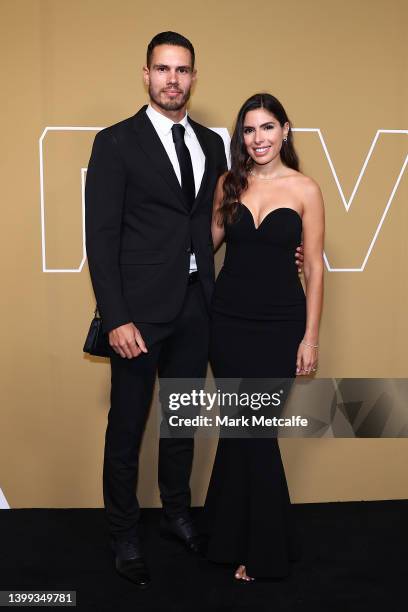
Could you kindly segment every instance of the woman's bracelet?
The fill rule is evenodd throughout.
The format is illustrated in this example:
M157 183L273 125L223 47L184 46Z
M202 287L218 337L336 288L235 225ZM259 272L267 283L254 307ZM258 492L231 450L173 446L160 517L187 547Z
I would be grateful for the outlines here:
M300 342L307 346L313 348L318 348L319 346L318 344L314 345L306 342L303 340Z

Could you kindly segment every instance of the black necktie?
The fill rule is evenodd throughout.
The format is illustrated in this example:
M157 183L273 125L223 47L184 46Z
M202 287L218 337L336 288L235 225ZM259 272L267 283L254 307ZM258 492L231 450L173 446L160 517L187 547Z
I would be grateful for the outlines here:
M172 127L172 134L177 156L179 162L181 175L181 184L184 195L189 208L191 211L195 198L195 186L193 168L190 153L185 143L184 138L185 129L183 125L179 124L174 124Z

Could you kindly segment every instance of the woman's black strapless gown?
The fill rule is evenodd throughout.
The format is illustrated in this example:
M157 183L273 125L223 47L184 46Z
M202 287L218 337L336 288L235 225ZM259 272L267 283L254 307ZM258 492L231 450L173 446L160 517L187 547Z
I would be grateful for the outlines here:
M213 302L210 347L210 360L215 378L294 378L296 374L296 357L299 344L304 335L306 319L306 301L295 263L295 249L301 243L302 219L292 208L278 208L271 211L256 229L250 210L240 203L236 221L226 226L226 252L224 265L217 279ZM289 575L289 561L300 557L300 542L291 513L290 499L277 438L220 438L205 504L204 521L209 538L207 557L212 561L245 565L248 575L258 577L275 577Z

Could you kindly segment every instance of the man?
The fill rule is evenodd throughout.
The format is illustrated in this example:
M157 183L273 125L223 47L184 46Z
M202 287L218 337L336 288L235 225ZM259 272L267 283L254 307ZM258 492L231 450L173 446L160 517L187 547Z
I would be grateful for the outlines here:
M151 102L132 117L101 131L96 135L88 168L86 186L86 236L89 267L99 310L112 348L111 363L112 378L111 403L106 434L103 481L104 499L118 571L142 588L151 581L143 559L138 530L139 508L136 493L139 448L147 417L156 373L162 378L205 378L208 356L208 311L214 279L213 249L210 228L213 194L217 179L228 168L221 136L191 120L186 113L186 106L196 75L193 46L185 37L172 32L164 32L154 37L148 47L144 78ZM162 439L159 445L159 484L163 508L162 531L178 537L193 551L198 551L199 545L196 529L189 514L190 500L189 482L193 456L193 439Z
M228 168L221 136L192 120L186 113L186 106L196 77L194 48L186 38L174 32L163 32L154 37L148 46L144 77L149 92L150 104L141 108L134 116L102 130L96 135L88 168L86 186L86 235L88 260L94 290L105 331L109 333L112 378L111 402L106 433L103 480L105 505L118 572L143 589L151 582L140 543L138 523L140 510L136 495L139 450L151 400L156 371L160 378L203 379L206 374L208 354L208 312L214 280L213 246L210 229L214 188L218 178ZM199 552L199 538L190 514L190 479L193 455L193 438L171 439L161 437L159 445L159 484L163 510L161 533L178 537L192 552Z

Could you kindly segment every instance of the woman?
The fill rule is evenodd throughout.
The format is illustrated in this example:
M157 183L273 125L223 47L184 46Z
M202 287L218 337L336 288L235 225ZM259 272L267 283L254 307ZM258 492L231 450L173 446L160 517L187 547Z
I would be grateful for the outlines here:
M224 265L217 279L213 302L210 359L215 378L293 378L297 375L307 375L316 370L318 354L318 331L322 304L324 213L321 191L315 181L300 172L298 158L294 148L290 121L281 103L273 96L265 93L251 96L240 109L231 143L231 170L220 177L215 194L212 230L215 250L225 238L227 247ZM289 495L277 438L226 438L220 438L206 501L204 515L209 533L208 558L214 561L237 564L235 579L250 581L257 577L286 576L289 572L289 561L298 557L298 543L291 520ZM303 234L305 295L299 278L294 254Z

